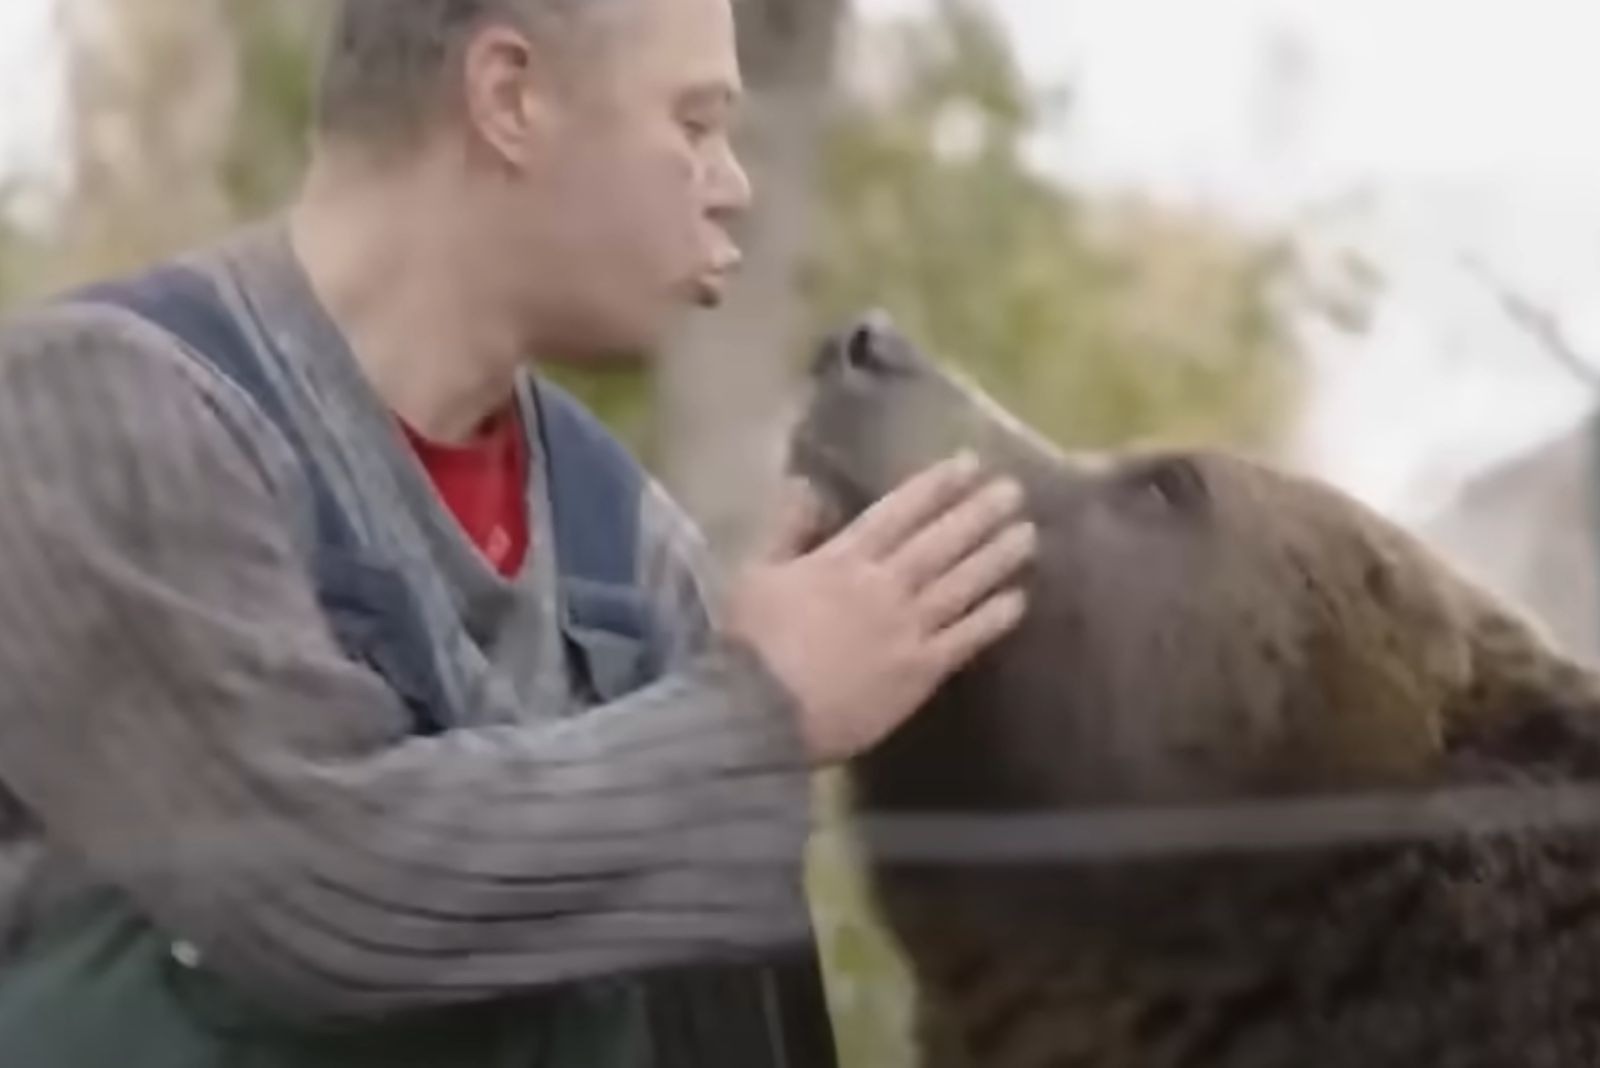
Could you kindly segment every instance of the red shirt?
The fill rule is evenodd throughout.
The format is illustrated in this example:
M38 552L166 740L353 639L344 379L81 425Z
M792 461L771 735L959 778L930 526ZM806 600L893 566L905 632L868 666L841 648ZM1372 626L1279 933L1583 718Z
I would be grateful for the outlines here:
M519 415L514 407L487 423L473 440L463 445L443 444L425 438L403 421L399 420L415 452L429 474L436 489L464 531L486 559L500 573L508 578L519 572L529 548L526 491L529 463L529 450Z

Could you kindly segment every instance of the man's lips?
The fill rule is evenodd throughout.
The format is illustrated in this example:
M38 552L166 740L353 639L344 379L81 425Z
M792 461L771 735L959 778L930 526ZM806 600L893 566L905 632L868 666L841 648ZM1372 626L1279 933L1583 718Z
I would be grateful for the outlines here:
M712 264L710 268L700 274L695 280L696 300L702 305L713 306L722 302L735 274L742 262L742 257L735 253L730 257Z
M689 280L690 296L694 303L707 307L716 306L723 301L735 275L742 266L744 258L742 250L729 232L714 220L707 220L697 236L702 257L698 272Z
M693 298L696 304L708 308L719 306L725 298L730 282L729 274L718 272L708 272L695 279Z

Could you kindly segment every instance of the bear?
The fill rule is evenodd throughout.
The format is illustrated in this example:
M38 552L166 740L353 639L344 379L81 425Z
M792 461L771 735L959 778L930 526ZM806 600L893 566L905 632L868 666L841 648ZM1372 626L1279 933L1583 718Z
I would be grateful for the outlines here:
M841 527L912 473L964 447L1023 484L1040 536L1038 559L1024 578L1031 608L1021 627L950 680L912 720L846 770L872 898L914 977L921 1063L934 1068L1568 1068L1600 1064L1600 801L1600 676L1557 653L1534 624L1452 570L1416 538L1332 486L1226 450L1138 448L1085 456L1058 451L875 314L826 338L789 443L791 470L817 487ZM1028 828L1077 828L1057 838L1076 850L1029 849ZM1174 836L1174 818L1206 832Z

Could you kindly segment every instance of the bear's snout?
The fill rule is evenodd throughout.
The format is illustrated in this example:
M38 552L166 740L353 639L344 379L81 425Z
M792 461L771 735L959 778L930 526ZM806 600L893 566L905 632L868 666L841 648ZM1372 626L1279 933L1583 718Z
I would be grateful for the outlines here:
M812 378L820 389L840 386L866 388L878 381L913 375L918 371L920 362L917 350L896 328L886 312L872 311L825 339L812 366Z

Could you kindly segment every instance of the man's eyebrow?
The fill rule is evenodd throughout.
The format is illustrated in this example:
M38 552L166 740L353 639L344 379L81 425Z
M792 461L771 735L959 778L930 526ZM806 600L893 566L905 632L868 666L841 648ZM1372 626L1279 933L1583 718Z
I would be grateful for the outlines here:
M697 107L730 107L738 103L742 98L743 94L740 88L723 81L717 81L696 84L684 90L680 97L680 101L684 106Z

